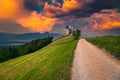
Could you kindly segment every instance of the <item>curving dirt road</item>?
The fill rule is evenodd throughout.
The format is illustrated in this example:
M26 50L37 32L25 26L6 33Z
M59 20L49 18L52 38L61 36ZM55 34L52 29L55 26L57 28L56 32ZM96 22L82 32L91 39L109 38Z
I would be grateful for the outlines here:
M88 42L84 39L80 39L78 43L77 48L76 47L74 58L72 72L72 80L120 80L120 62L104 51L100 49Z

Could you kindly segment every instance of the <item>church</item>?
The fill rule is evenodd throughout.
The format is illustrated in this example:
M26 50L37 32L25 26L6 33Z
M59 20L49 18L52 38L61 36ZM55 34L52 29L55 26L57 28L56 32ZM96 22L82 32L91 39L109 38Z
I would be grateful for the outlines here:
M72 35L73 30L72 29L71 27L67 25L65 31L64 35Z

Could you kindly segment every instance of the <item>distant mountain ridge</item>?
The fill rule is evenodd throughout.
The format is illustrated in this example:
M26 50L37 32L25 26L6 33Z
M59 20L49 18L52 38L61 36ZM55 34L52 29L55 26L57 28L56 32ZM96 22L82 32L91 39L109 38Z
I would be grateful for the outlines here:
M3 43L7 43L5 44L10 43L12 43L17 42L15 43L19 42L17 43L22 42L29 42L29 41L37 39L42 38L49 36L53 36L54 40L55 39L61 36L61 34L57 33L51 33L47 32L43 33L26 33L22 34L8 33L4 33L0 32L0 44Z

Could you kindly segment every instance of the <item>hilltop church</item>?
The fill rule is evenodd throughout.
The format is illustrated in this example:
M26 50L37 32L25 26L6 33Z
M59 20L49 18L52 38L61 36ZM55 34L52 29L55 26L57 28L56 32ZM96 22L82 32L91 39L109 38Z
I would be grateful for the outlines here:
M67 24L64 35L72 35L73 29L69 26Z

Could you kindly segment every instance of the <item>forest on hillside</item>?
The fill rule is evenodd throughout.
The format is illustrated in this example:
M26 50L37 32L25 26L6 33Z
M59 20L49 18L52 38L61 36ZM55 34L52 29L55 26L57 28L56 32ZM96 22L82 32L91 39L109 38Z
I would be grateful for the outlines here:
M4 48L0 48L0 62L6 61L20 56L27 54L29 54L44 47L50 43L52 42L53 37L46 37L46 38L34 40L30 42L23 45L22 45L15 47Z

